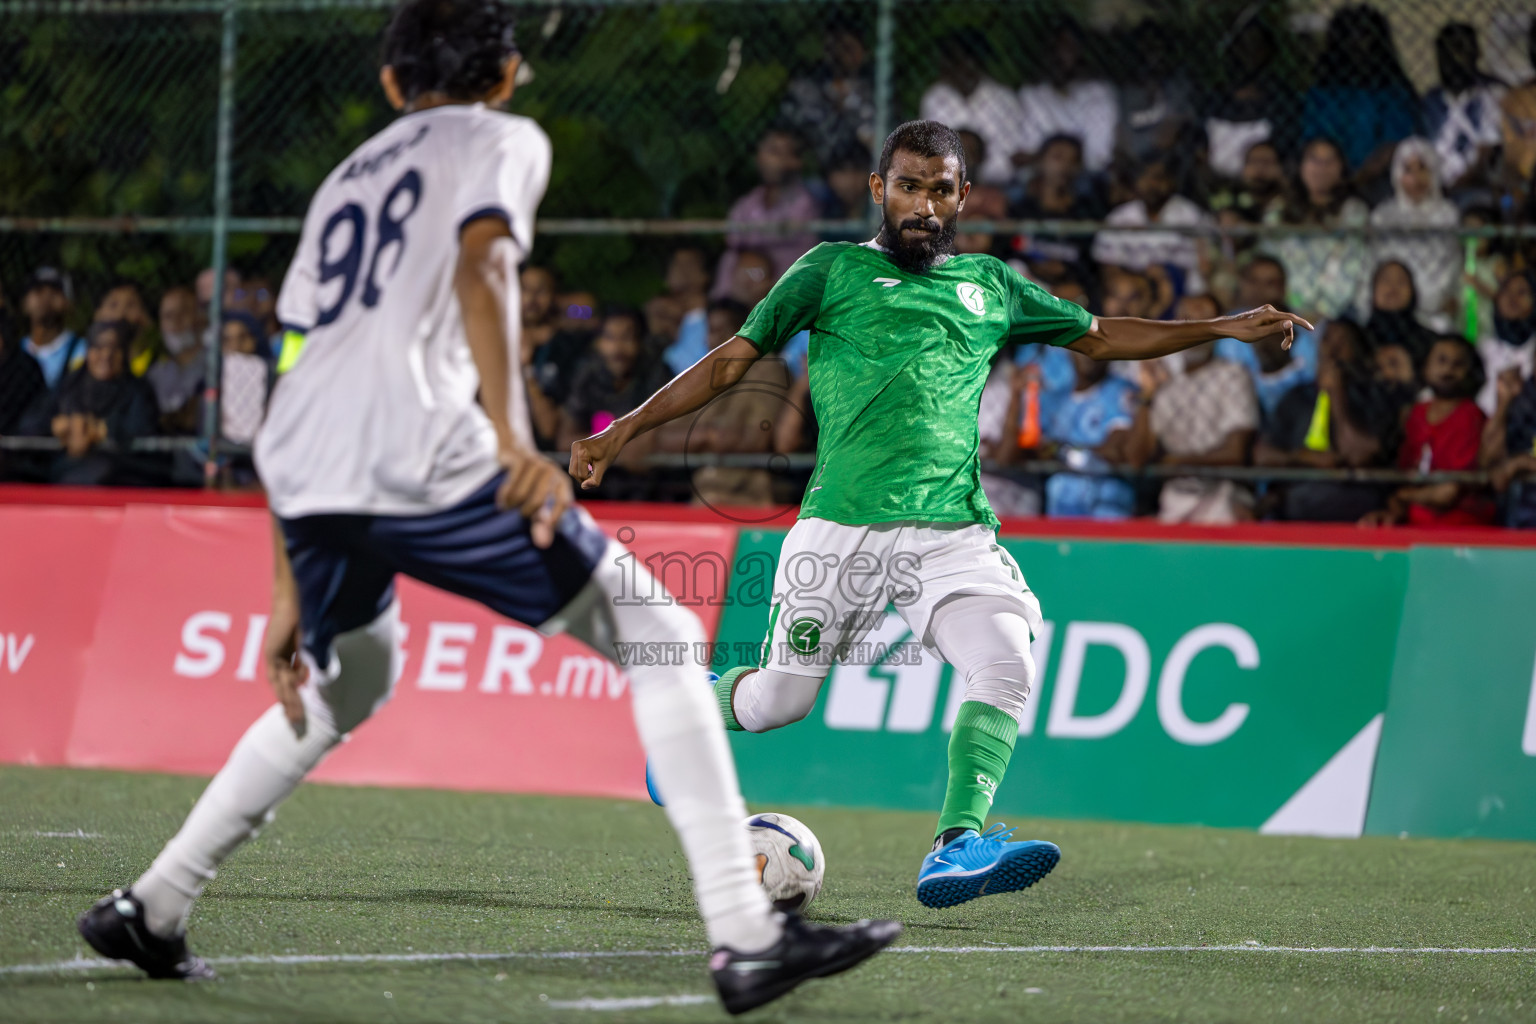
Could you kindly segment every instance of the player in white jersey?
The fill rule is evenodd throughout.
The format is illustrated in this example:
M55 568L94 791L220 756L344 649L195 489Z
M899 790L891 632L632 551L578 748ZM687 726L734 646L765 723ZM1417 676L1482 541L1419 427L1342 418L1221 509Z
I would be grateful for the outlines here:
M622 553L571 500L570 480L532 447L516 366L519 327L516 265L531 251L534 216L549 177L550 144L537 123L498 111L511 96L517 64L512 11L500 0L408 0L396 10L385 39L384 91L402 116L336 167L316 193L276 308L286 330L277 388L255 449L274 515L276 579L266 645L266 670L279 701L249 728L176 835L137 882L102 899L78 921L81 934L102 955L132 961L156 978L199 979L213 972L186 948L185 927L194 902L224 859L245 842L329 751L387 701L399 672L400 615L393 577L402 572L550 632L564 629L611 657L615 642L661 636L704 642L699 619L669 599L637 606L611 600L626 583ZM696 671L633 665L629 670L637 727L690 864L698 903L715 951L709 966L727 1010L741 1012L780 996L802 981L850 968L890 942L900 925L880 920L831 929L775 914L757 880L743 824L746 814L721 719Z

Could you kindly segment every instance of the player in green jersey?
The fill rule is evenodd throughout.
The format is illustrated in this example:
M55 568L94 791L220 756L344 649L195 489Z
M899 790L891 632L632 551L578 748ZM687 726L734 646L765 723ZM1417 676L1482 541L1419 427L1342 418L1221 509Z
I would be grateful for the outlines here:
M703 406L738 382L753 362L809 328L808 373L820 431L816 465L798 517L781 550L762 661L726 671L715 688L728 729L760 732L790 724L808 715L833 659L864 637L892 603L918 638L952 665L964 688L948 747L949 782L932 849L920 868L917 895L925 905L940 907L1030 886L1055 867L1060 851L1045 841L1012 841L1001 824L981 832L1018 737L1018 722L1036 674L1029 646L1042 621L1039 606L1012 558L996 541L997 521L980 486L978 406L992 358L1006 342L1063 345L1098 360L1155 358L1230 336L1250 343L1279 334L1286 346L1301 318L1268 306L1234 316L1178 322L1099 317L1049 294L991 256L954 253L956 221L970 188L959 137L942 123L920 120L899 126L887 139L869 188L884 220L872 242L819 244L791 267L737 333L609 428L573 445L569 470L585 489L595 487L629 439Z

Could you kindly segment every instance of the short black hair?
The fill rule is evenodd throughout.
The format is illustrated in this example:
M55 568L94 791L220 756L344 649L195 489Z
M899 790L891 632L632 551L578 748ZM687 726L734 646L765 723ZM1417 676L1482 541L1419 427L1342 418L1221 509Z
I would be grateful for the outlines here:
M743 257L750 256L759 259L768 264L771 271L774 266L774 262L773 258L765 249L754 247L741 247L736 249L737 259L738 264Z
M828 172L842 169L857 168L867 172L871 162L869 149L856 140L843 140L834 146L828 156L823 170Z
M706 247L702 242L685 241L675 246L668 257L669 261L682 253L689 252L697 254L703 267L708 271L709 255Z
M506 62L517 53L514 38L515 15L510 5L500 0L406 0L397 7L385 33L382 58L383 64L392 68L407 103L426 93L443 93L451 99L462 101L478 99L494 88L504 75Z
M1240 275L1244 275L1258 264L1267 264L1279 269L1283 276L1288 276L1284 263L1278 258L1270 254L1260 252L1251 257L1241 266Z
M546 274L550 279L554 288L557 292L562 285L561 277L555 268L546 264L538 264L531 261L525 261L518 270L520 274L532 271Z
M724 297L710 301L705 309L707 314L722 312L729 314L738 327L744 324L751 311L744 302L728 297Z
M883 180L887 177L896 151L906 151L922 157L954 157L958 164L960 183L967 181L967 169L963 146L958 134L948 126L940 122L931 120L915 120L903 123L891 132L885 141L878 166L878 173Z
M130 289L140 298L141 302L145 301L146 297L144 288L141 283L134 279L127 277L118 277L111 280L103 293L104 296L120 289Z
M802 152L806 147L806 139L796 126L785 121L775 121L764 130L758 141L759 146L769 138L776 135L786 137L795 148L797 152Z
M1179 177L1178 159L1170 150L1154 149L1137 161L1135 165L1135 173L1138 178L1156 167L1161 169L1176 179Z
M968 127L956 128L956 134L961 137L963 149L966 141L965 137L969 136L974 142L973 147L976 153L976 164L981 165L985 164L988 152L988 148L985 138L978 132Z
M1353 359L1358 360L1363 359L1372 353L1375 347L1368 331L1358 320L1348 316L1340 316L1329 322L1328 326L1335 326L1347 331L1351 338L1351 345L1353 349Z
M115 337L120 348L125 354L135 337L137 332L133 324L122 320L98 321L92 323L87 330L87 337L90 344L94 345L105 334L110 333Z
M621 304L613 304L604 308L602 316L602 324L614 319L627 319L631 321L637 341L644 341L648 334L648 326L641 311L634 307Z
M1080 136L1063 132L1059 132L1046 137L1041 143L1037 150L1037 154L1042 154L1050 147L1064 143L1071 145L1077 152L1079 162L1082 162L1084 151L1084 143Z
M1439 344L1446 344L1460 349L1464 354L1468 362L1467 374L1458 393L1458 397L1469 398L1479 392L1487 381L1485 368L1476 347L1463 336L1452 334L1441 334L1434 337L1429 347L1425 352L1422 363L1427 365L1430 351Z

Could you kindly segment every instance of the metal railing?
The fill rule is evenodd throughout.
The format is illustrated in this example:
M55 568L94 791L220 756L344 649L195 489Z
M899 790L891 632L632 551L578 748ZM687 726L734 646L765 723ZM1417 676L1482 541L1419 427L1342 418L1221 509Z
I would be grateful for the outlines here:
M1007 477L1046 476L1057 473L1138 480L1158 480L1191 477L1258 483L1337 482L1389 485L1419 485L1451 483L1488 487L1490 475L1484 470L1423 472L1383 467L1343 467L1328 469L1309 467L1241 465L1227 466L1100 463L1078 468L1056 459L1028 459L1004 463L982 459L981 471ZM816 467L816 454L809 452L786 454L704 452L700 453L653 453L642 460L649 469L688 472L705 468L757 469L785 475L811 472ZM178 452L204 453L204 440L193 437L142 437L121 446L110 440L100 443L99 450L107 453L164 454ZM59 453L65 445L54 437L0 436L0 451ZM250 457L250 448L225 441L220 452L231 457ZM569 452L547 451L542 455L562 465L569 458Z

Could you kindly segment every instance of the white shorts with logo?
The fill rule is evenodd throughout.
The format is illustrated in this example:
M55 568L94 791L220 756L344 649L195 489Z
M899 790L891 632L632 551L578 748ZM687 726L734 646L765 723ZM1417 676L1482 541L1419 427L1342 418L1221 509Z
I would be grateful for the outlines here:
M1038 634L1042 619L1039 605L1012 556L999 544L994 530L984 524L907 522L847 525L816 518L800 519L784 539L775 576L774 601L761 666L796 675L824 676L834 661L847 660L852 648L883 620L886 607L892 604L919 641L932 648L928 627L935 608L948 597L963 594L997 595L1016 600L1033 636Z

